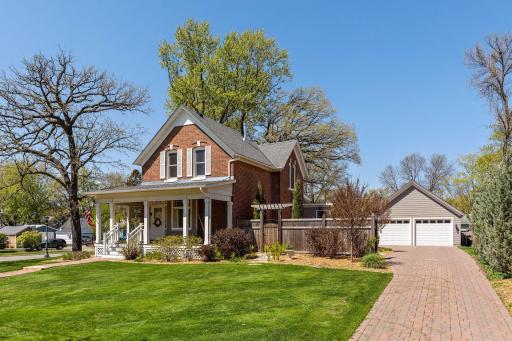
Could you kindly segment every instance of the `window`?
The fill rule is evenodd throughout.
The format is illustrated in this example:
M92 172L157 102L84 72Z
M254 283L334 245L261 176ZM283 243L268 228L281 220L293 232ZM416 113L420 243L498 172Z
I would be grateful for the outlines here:
M295 188L296 174L296 167L290 163L289 164L289 189L293 189Z
M327 217L327 213L326 210L322 210L324 209L320 210L316 210L316 218L323 218L325 214L326 218Z
M177 178L178 165L178 161L177 152L175 151L170 151L168 154L168 170L167 177L170 178Z
M205 174L205 149L203 148L196 148L194 151L194 176L204 176Z

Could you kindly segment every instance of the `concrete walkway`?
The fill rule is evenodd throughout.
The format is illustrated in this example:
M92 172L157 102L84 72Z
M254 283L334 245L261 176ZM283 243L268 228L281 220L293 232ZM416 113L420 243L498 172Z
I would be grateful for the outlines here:
M455 247L395 247L391 256L394 277L354 335L351 340L512 340L512 319L476 263L470 256Z
M0 262L23 261L22 260L40 259L44 258L44 254L37 254L35 255L29 255L9 256L1 256L0 258ZM50 257L50 259L55 257L59 257L63 255L59 253L49 253Z

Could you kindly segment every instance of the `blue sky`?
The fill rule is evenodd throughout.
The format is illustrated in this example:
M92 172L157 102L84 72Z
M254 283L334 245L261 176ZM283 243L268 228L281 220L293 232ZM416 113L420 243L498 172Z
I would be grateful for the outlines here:
M289 87L306 86L321 86L338 111L338 118L356 127L363 164L350 167L351 173L372 186L378 186L378 174L389 163L396 164L407 153L418 152L427 155L435 152L444 153L453 161L465 153L477 151L488 140L491 119L486 102L469 85L470 70L464 68L464 53L491 32L503 33L510 30L511 2L430 1L421 3L408 1L379 1L335 2L318 0L305 2L293 1L182 1L2 1L0 13L0 71L19 64L22 58L38 52L55 54L59 47L73 52L80 64L93 64L150 90L152 112L149 116L133 115L122 117L128 124L142 124L148 132L141 139L144 145L158 129L166 117L164 106L167 90L167 77L158 64L157 47L163 39L172 40L175 29L188 18L209 21L214 34L223 35L228 32L263 28L269 36L276 38L280 46L288 51L294 78ZM136 156L132 154L125 158L130 165Z

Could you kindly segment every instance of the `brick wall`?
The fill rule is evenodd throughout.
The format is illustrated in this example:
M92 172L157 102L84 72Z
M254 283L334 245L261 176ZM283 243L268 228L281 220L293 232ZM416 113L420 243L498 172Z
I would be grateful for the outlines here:
M231 157L222 149L200 129L195 125L187 125L185 126L175 127L155 152L142 167L142 177L144 181L155 181L160 180L160 151L165 150L169 150L169 145L172 143L175 149L182 149L182 178L186 178L187 153L186 148L193 148L197 146L197 141L201 141L201 146L211 146L211 177L228 176L228 161Z
M290 156L284 168L280 173L279 178L279 183L280 203L293 203L293 191L289 189L289 176L290 170L289 166L291 162L292 166L295 162L296 172L296 183L299 179L303 184L303 176L297 161L296 156L294 151ZM282 215L283 219L290 218L291 216L291 208L287 208L282 211Z

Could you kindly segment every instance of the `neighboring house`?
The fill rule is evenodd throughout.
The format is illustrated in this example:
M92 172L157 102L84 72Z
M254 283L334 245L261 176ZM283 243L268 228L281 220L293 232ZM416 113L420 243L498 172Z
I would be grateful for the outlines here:
M40 232L41 236L41 240L44 241L46 240L46 225L26 225L28 226L30 230ZM51 227L48 227L48 239L55 239L56 237L56 229Z
M23 232L28 231L30 230L30 226L24 225L20 225L22 226L7 226L0 228L0 233L5 234L7 237L7 243L6 247L9 248L16 248L17 242L17 237L23 233Z
M390 223L383 227L380 234L380 245L418 245L451 246L461 244L461 226L465 221L463 213L440 198L427 190L415 182L410 182L402 187L396 192L389 197L388 202L390 213Z
M142 167L142 183L138 186L116 188L86 193L95 198L98 204L110 204L110 232L98 253L107 252L104 244L114 244L123 235L123 231L116 231L115 212L121 210L126 213L126 230L128 237L139 236L145 246L153 240L171 234L195 235L203 238L204 243L209 243L211 236L216 230L237 225L241 221L250 219L254 216L251 206L256 196L259 182L263 187L266 203L291 203L295 184L307 177L307 171L299 145L296 140L261 145L248 141L236 131L181 105L168 119L136 159L135 164ZM97 227L96 242L101 243L100 209L97 205L96 223ZM283 218L289 218L292 210L288 208L282 211Z
M55 238L60 239L64 239L69 246L72 242L72 238L71 219L69 218L56 232ZM80 218L81 230L81 235L82 239L87 238L93 238L94 232L87 222L86 218Z
M323 218L324 215L326 218L330 218L330 211L332 207L333 204L329 202L325 203L304 203L303 206L303 218Z

